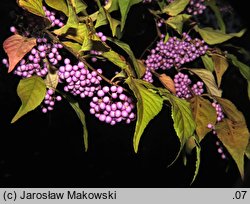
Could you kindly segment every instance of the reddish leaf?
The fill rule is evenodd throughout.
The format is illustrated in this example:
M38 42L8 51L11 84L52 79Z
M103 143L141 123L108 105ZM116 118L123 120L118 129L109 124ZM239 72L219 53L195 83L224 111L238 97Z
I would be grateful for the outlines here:
M36 45L36 39L34 38L27 38L17 34L15 34L5 40L3 44L3 47L8 56L9 60L9 68L8 72L11 72L15 67L20 60Z
M176 94L176 90L175 87L174 82L171 77L170 77L165 74L161 74L159 77L159 79L164 86L164 87L170 91L174 94Z

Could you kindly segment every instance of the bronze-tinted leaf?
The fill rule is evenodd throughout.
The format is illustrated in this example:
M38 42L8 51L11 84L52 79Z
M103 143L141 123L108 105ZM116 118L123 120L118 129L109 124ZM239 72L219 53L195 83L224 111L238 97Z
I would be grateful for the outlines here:
M215 125L216 121L216 112L211 103L211 102L206 99L205 99L200 96L195 96L191 99L190 104L191 102L191 107L194 119L196 123L196 132L200 141L205 137L207 133L211 131L207 126L209 124Z
M161 74L159 77L159 79L164 86L164 87L170 91L174 94L176 94L176 91L173 79L165 74Z
M249 132L245 124L241 122L242 123L237 123L232 121L228 119L224 119L224 120L216 125L216 129L217 135L220 140L226 148L236 163L242 178L244 178L244 155L248 144L249 138Z
M227 60L224 56L216 54L213 54L212 57L214 64L215 73L216 73L218 87L220 87L222 78L229 65Z
M9 68L8 72L11 72L15 67L20 60L36 45L36 39L34 38L27 38L17 34L15 34L5 40L3 44L3 47L8 56L9 60Z

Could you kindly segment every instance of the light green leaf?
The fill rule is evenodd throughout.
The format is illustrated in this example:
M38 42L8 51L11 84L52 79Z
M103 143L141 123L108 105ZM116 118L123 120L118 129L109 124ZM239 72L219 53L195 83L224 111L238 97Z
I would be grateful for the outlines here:
M68 39L72 40L80 44L82 44L84 40L84 39L89 38L89 32L87 27L86 24L80 23L79 23L77 28L73 29L68 31L66 35L64 37Z
M206 69L210 71L211 72L215 71L214 70L214 64L212 59L209 55L205 54L206 55L201 56L201 58Z
M163 100L158 94L154 93L147 89L144 85L140 83L141 80L136 79L129 77L126 81L126 82L130 88L133 92L137 100L137 105L136 103L137 109L137 118L133 142L135 152L138 152L138 150L140 139L145 129L151 120L161 111L163 104Z
M132 6L141 2L143 1L141 0L118 0L118 3L121 15L121 31L123 31L127 17L128 14L130 9Z
M214 54L213 53L212 58L214 65L215 72L216 74L218 87L220 87L222 78L229 65L227 60L224 56L216 54Z
M212 73L209 71L205 69L198 69L190 68L189 71L192 72L201 78L201 80L205 83L206 87L207 90L209 94L216 96L220 96L219 97L222 95L222 90L220 90L216 84L215 79Z
M234 37L242 37L246 30L247 29L244 29L237 33L232 33L226 34L219 30L214 30L214 29L210 27L200 28L196 25L194 28L201 36L205 42L211 45L219 44L224 42Z
M105 12L103 8L100 8L98 13L95 25L95 28L97 28L104 25L108 24L108 22Z
M113 36L117 36L116 30L117 32L118 27L121 23L121 22L111 17L111 15L107 12L105 10L107 18L112 32L112 36L115 37Z
M172 106L171 108L172 112L171 116L172 116L174 123L174 128L180 142L180 149L176 157L172 163L169 165L172 165L176 160L179 156L184 146L189 139L194 133L196 126L195 122L193 118L191 110L190 103L183 99L181 99L169 93L162 89L159 89L163 99L170 102Z
M193 96L190 101L193 117L195 121L196 125L196 132L200 142L204 137L205 137L207 133L211 131L207 126L209 123L213 125L214 126L216 122L216 119L217 117L215 108L213 107L211 102L204 98L200 96Z
M191 182L192 185L195 180L199 172L201 159L201 149L200 145L195 144L197 145L195 146L196 150L196 157L195 172L193 178Z
M170 17L164 22L166 23L174 29L180 34L182 33L183 24L189 19L191 18L191 15L183 14L179 14L179 15L171 17Z
M161 1L157 1L157 2L159 6L161 11L163 11L163 10L166 6L167 4L165 0Z
M70 28L77 29L79 24L77 15L76 14L73 7L72 6L69 2L71 0L67 0L68 4L69 14L67 22L64 26L60 28L53 31L56 35L62 35L67 33L67 32Z
M74 53L78 53L80 51L81 47L82 46L78 43L76 43L69 41L64 41L63 44L68 47L74 51Z
M130 76L134 76L133 71L127 63L124 57L120 55L116 52L112 50L110 50L110 51L102 53L102 56L106 58L111 62L122 69L123 70Z
M211 8L214 13L217 20L218 25L221 31L224 33L226 32L226 27L224 22L219 8L216 4L216 0L208 0L210 1L205 1L207 5Z
M21 8L25 9L34 14L42 17L45 17L45 13L43 9L43 3L42 5L43 0L17 0L18 3L20 7L23 7Z
M165 44L168 40L170 36L169 37L169 33L166 33L164 40L164 42Z
M109 3L111 2L110 6L108 7L110 8L106 8L108 11L110 13L119 9L119 6L118 1L120 0L110 0Z
M190 0L176 0L166 6L163 10L163 12L164 12L171 16L175 16L182 12L183 10L184 12L184 10L189 3Z
M84 140L85 152L87 152L88 148L88 132L85 118L85 114L84 113L80 107L78 103L78 102L71 100L69 100L69 102L71 106L75 111L83 126L83 130L84 134L83 133Z
M58 1L52 0L45 0L45 3L49 6L54 9L62 12L67 16L69 15L68 7L66 1L64 0L56 0Z
M218 137L222 143L226 148L234 160L239 170L242 179L244 179L244 155L248 144L249 138L249 132L245 124L241 122L234 122L228 119L223 119L223 121L217 124L215 128Z
M80 0L70 0L71 3L77 15L78 14L82 12L85 13L87 8L87 5L84 1Z
M121 48L128 54L130 59L131 59L132 62L138 78L142 78L140 77L144 76L146 69L142 61L136 59L133 52L128 44L125 43L114 38L111 38L107 37L108 40L114 43Z
M17 120L29 112L33 110L39 106L43 100L45 96L46 92L46 87L45 83L43 79L37 76L33 76L33 77L22 79L20 81L17 88L17 93L19 97L21 100L22 104L18 111L14 117L11 122L12 123L16 122Z
M48 74L47 74L45 79L44 80L45 84L47 88L55 90L58 84L59 80L58 70L54 67L52 69L51 65L48 64L49 67L50 65L49 69Z

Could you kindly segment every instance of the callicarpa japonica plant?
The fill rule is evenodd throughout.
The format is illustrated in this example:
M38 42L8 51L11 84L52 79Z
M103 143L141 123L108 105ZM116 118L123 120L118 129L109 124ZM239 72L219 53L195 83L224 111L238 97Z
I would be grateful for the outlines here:
M17 4L20 8L16 20L10 28L12 35L5 39L3 46L6 56L2 58L2 69L7 69L10 75L15 75L20 79L16 90L21 102L19 109L10 122L14 123L25 115L35 110L39 110L43 114L50 114L58 104L66 100L75 112L81 123L83 130L84 145L83 149L88 152L88 127L88 121L86 117L87 112L101 122L107 124L110 129L121 124L133 129L133 138L131 145L136 153L143 147L140 142L148 127L155 117L166 107L170 109L169 114L164 117L171 117L175 136L178 140L178 146L171 154L176 155L168 165L173 165L180 157L186 165L190 154L195 155L195 161L190 183L194 182L198 174L201 160L202 143L208 135L212 135L216 141L214 145L223 161L227 160L229 165L235 165L240 176L244 181L245 163L250 157L249 132L244 114L228 99L223 96L223 77L231 67L235 67L244 79L248 87L246 91L250 100L250 68L239 54L249 57L248 52L243 52L243 48L234 43L246 34L247 28L230 31L223 17L219 3L215 0L99 0L88 1L80 0L17 0ZM145 42L147 48L137 55L132 47L137 47L122 40L127 28L127 21L133 8L139 5L147 10L156 30L154 41ZM212 24L202 23L206 12L212 16Z

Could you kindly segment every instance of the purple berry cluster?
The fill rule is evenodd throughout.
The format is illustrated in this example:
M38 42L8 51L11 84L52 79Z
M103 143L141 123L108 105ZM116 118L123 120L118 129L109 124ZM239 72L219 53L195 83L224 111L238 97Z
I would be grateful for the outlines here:
M187 12L188 13L194 15L202 14L206 8L205 1L206 0L190 0L189 4L186 10Z
M63 27L64 25L63 20L64 22L65 18L64 16L60 16L60 18L56 18L56 13L52 11L50 11L44 6L43 5L43 9L44 11L46 16L51 23L52 28L53 27L57 26L59 27Z
M225 116L222 109L221 105L216 102L213 102L212 105L215 109L216 111L217 119L216 117L216 122L218 122L222 121L222 120ZM213 130L213 134L217 135L216 134L216 133L215 129L213 125L209 123L207 127L208 127L208 128Z
M48 71L48 66L49 66L45 59L47 59L51 64L56 65L62 60L62 56L60 54L58 50L63 48L64 47L60 44L55 44L47 43L47 39L45 38L38 38L37 41L37 46L33 48L29 54L28 55L26 61L24 58L20 63L20 65L16 68L17 69L13 72L19 76L24 77L29 77L35 74L39 76L44 77L47 75Z
M199 81L192 86L190 91L190 86L192 83L192 82L189 78L187 74L184 74L180 72L174 76L174 83L176 91L176 96L180 98L187 99L192 97L192 94L196 95L200 95L204 92L203 85L204 85L203 82ZM191 91L192 89L192 93Z
M218 139L215 144L216 144L217 148L217 151L220 155L222 160L223 159L224 160L228 158L226 155L225 150L224 152L224 148L222 144Z
M214 102L213 101L212 106L215 108L217 117L216 119L216 123L217 122L223 121L222 120L225 116L222 109L221 105L216 102ZM226 153L223 151L224 147L223 146L219 140L217 140L216 143L218 153L220 154L222 159L227 159ZM215 128L212 124L208 124L207 126L208 128L213 130L213 134L215 135L217 134L215 130Z
M94 115L101 121L103 121L111 125L114 125L119 122L124 121L128 124L133 120L135 119L135 114L133 111L135 107L132 98L131 98L127 96L123 93L124 89L120 86L113 86L109 87L105 85L102 89L98 90L97 95L98 96L93 97L91 102L90 103L90 113Z
M42 104L41 103L42 111L43 113L47 113L48 111L52 111L54 109L55 101L61 101L62 99L62 97L58 95L56 97L55 91L52 89L48 89L46 94L45 97L45 98Z
M59 49L61 49L64 47L60 44L54 44L48 43L46 38L37 38L37 46L32 49L27 55L26 57L19 62L14 72L14 74L15 74L23 78L32 77L30 76L37 75L43 77L47 76L48 70L48 66L49 66L46 60L48 60L51 64L56 65L62 60L62 57L59 52ZM7 59L3 59L3 64L4 64L8 67L9 65L7 61Z
M147 59L145 60L146 68L146 76L148 76L143 79L146 80L151 79L149 76L148 72L150 72L150 70L156 70L160 69L165 70L174 67L178 68L182 66L183 64L188 63L193 61L199 57L205 54L208 48L204 41L197 38L193 39L186 33L183 33L183 38L181 39L176 38L178 37L170 37L166 43L164 43L163 37L157 44L155 48L151 50L151 54L147 56Z
M64 91L69 92L75 96L78 95L82 98L89 97L93 97L94 93L98 90L100 89L100 83L102 79L98 74L96 71L94 71L90 72L85 66L83 62L78 62L78 64L76 65L71 65L70 60L71 59L65 58L64 62L65 66L60 66L58 74L60 79L61 83L65 82L66 84L64 87ZM101 69L96 70L100 73L102 73Z
M191 90L192 90L194 95L201 95L204 91L203 87L204 83L200 81L197 82L197 83L192 86Z
M176 96L180 98L185 98L187 99L191 97L190 87L189 89L189 87L191 83L192 83L187 74L184 74L180 72L174 76L174 83L176 91Z
M195 15L202 14L206 8L207 8L205 4L205 0L190 0L190 1L186 9L186 11L188 14ZM176 0L168 0L168 3L171 3L175 1Z

